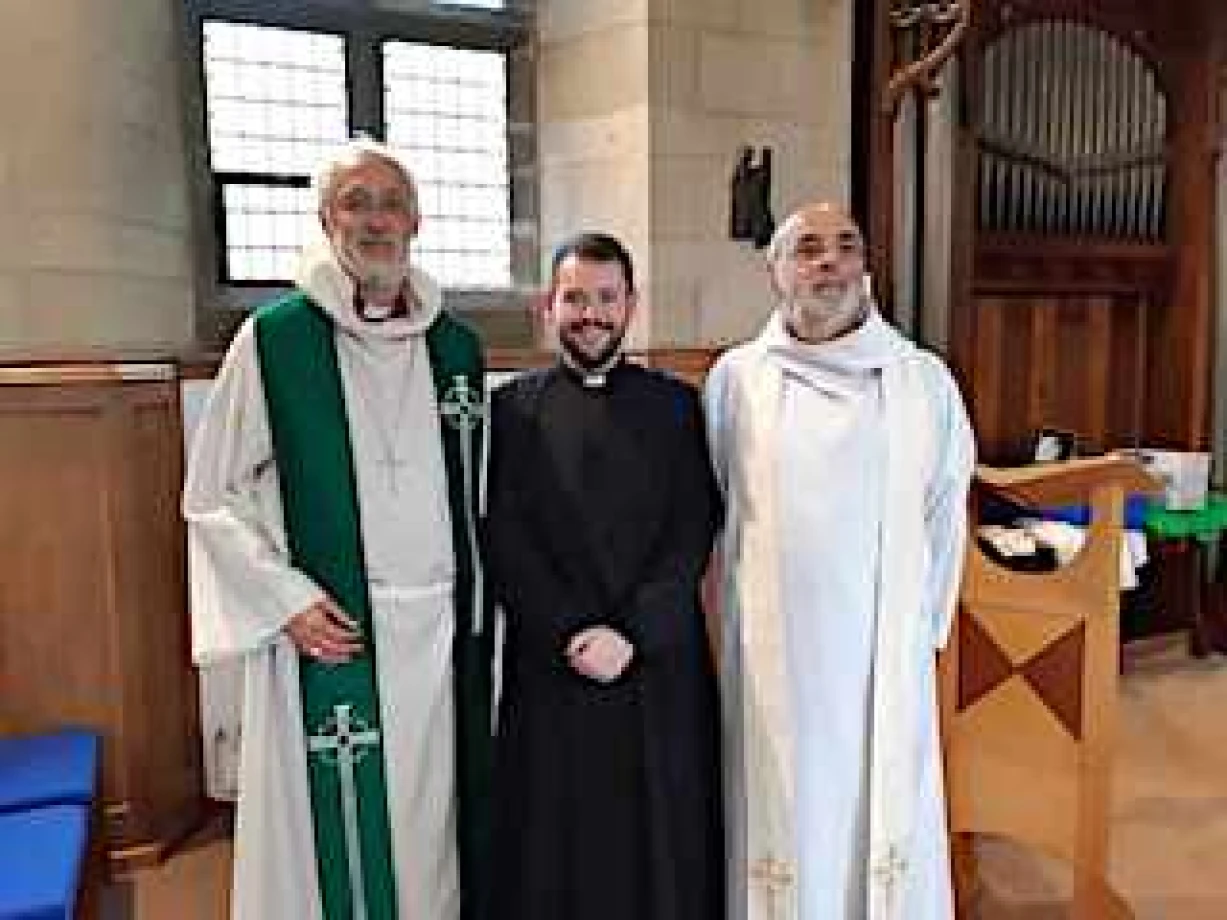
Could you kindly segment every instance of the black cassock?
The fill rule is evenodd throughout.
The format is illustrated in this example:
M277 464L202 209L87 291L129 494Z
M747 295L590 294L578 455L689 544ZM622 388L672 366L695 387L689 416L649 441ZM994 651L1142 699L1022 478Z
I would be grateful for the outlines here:
M693 387L656 372L623 363L609 372L605 387L589 388L562 366L518 378L494 395L487 526L488 562L508 622L497 749L493 916L502 920L722 920L724 884L716 683L698 593L720 511L719 496L708 457L698 399ZM602 685L571 671L563 654L570 638L583 627L608 624L631 640L637 652L625 675Z

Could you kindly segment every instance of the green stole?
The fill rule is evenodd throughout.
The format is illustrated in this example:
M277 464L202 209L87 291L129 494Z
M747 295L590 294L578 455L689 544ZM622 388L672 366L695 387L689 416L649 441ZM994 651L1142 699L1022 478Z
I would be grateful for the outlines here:
M331 319L303 293L296 292L259 310L254 327L291 559L359 623L365 639L364 654L347 664L330 666L300 655L300 684L320 893L325 920L397 920L397 896L387 802L373 630L347 416ZM492 618L476 542L483 437L486 433L483 360L479 341L467 328L443 312L425 333L441 422L456 568L453 662L456 733L457 828L462 920L474 920L485 915L491 751L491 702Z

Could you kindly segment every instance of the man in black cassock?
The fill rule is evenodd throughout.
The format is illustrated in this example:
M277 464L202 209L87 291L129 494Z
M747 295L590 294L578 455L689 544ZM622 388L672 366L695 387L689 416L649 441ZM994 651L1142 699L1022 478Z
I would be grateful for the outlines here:
M551 295L544 315L560 346L557 366L519 377L494 394L487 530L489 567L508 622L497 745L494 913L501 920L723 920L724 882L716 685L698 589L721 512L696 392L688 384L624 361L621 344L636 303L631 260L612 237L593 233L575 238L555 253Z

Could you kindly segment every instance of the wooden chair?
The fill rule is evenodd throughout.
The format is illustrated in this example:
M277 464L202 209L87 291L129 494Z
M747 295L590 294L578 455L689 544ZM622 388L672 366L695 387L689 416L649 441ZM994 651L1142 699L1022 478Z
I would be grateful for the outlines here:
M1133 916L1106 881L1109 834L1110 777L1115 743L1119 636L1119 575L1124 495L1155 490L1156 484L1132 461L1110 456L1006 471L981 467L976 485L1027 505L1091 504L1093 517L1082 552L1067 567L1045 574L1009 572L988 559L973 542L969 550L955 634L942 660L941 690L951 830L956 842L956 883L962 904L970 904L975 874L966 835L982 833L1008 838L1069 863L1073 872L1072 920L1106 920Z

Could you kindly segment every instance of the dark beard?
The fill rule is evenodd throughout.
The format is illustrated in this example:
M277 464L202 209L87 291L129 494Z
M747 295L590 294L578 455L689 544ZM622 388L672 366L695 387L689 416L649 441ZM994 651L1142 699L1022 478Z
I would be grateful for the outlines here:
M624 329L622 332L610 338L607 344L596 356L592 357L573 345L568 336L559 336L561 345L567 357L573 365L585 371L591 371L601 368L609 363L620 350L625 333Z

